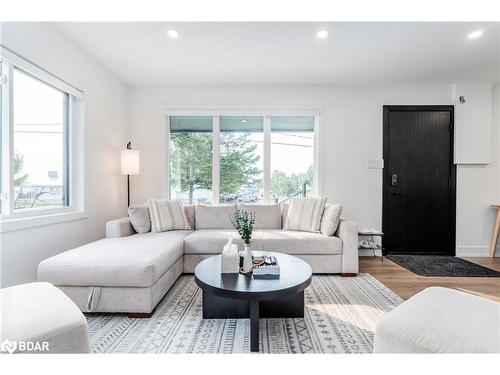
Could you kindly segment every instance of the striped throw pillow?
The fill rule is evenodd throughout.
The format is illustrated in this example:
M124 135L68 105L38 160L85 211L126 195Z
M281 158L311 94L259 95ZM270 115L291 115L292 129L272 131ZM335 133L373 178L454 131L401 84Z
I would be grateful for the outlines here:
M287 212L287 216L284 229L301 231L318 232L320 229L321 220L326 202L326 198L294 198L289 205Z
M182 202L178 200L160 200L148 198L148 203L151 220L151 228L152 232L161 232L173 230L187 230L192 229L190 225L183 206Z

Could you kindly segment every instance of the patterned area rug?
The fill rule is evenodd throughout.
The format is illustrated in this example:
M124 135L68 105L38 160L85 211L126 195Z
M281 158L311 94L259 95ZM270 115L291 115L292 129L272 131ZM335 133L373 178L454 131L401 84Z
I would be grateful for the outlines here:
M298 319L260 319L260 353L372 353L374 330L377 323L384 315L402 302L401 298L368 274L359 274L358 277L346 278L330 275L313 275L312 284L305 290L305 317ZM121 314L87 314L92 352L100 353L249 353L249 319L202 319L202 295L192 275L182 275L159 304L153 317L149 319L130 319Z

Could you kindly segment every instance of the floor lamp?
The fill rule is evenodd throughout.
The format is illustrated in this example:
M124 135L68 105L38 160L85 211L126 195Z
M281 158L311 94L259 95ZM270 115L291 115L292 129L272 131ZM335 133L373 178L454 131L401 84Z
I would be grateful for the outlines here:
M127 176L127 186L128 200L127 207L131 206L130 205L130 175L138 175L140 171L140 154L138 150L132 150L131 146L131 142L128 142L126 149L121 151L121 174Z

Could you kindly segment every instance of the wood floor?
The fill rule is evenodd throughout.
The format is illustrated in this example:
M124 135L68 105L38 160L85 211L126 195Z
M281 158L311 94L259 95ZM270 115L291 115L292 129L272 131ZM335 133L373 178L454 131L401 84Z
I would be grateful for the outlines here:
M472 278L460 277L426 277L416 275L395 263L385 258L382 262L380 259L370 257L360 257L360 272L364 272L369 273L405 300L424 289L431 286L440 286L452 288L495 300L500 302L500 278L496 277L476 277ZM500 258L462 258L469 261L500 271Z

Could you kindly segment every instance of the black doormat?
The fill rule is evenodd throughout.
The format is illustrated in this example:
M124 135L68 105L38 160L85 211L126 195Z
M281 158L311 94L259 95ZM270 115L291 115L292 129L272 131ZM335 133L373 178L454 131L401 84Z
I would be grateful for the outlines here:
M425 255L410 255L388 254L387 258L414 273L421 276L442 277L500 277L500 272L494 270L453 256Z

